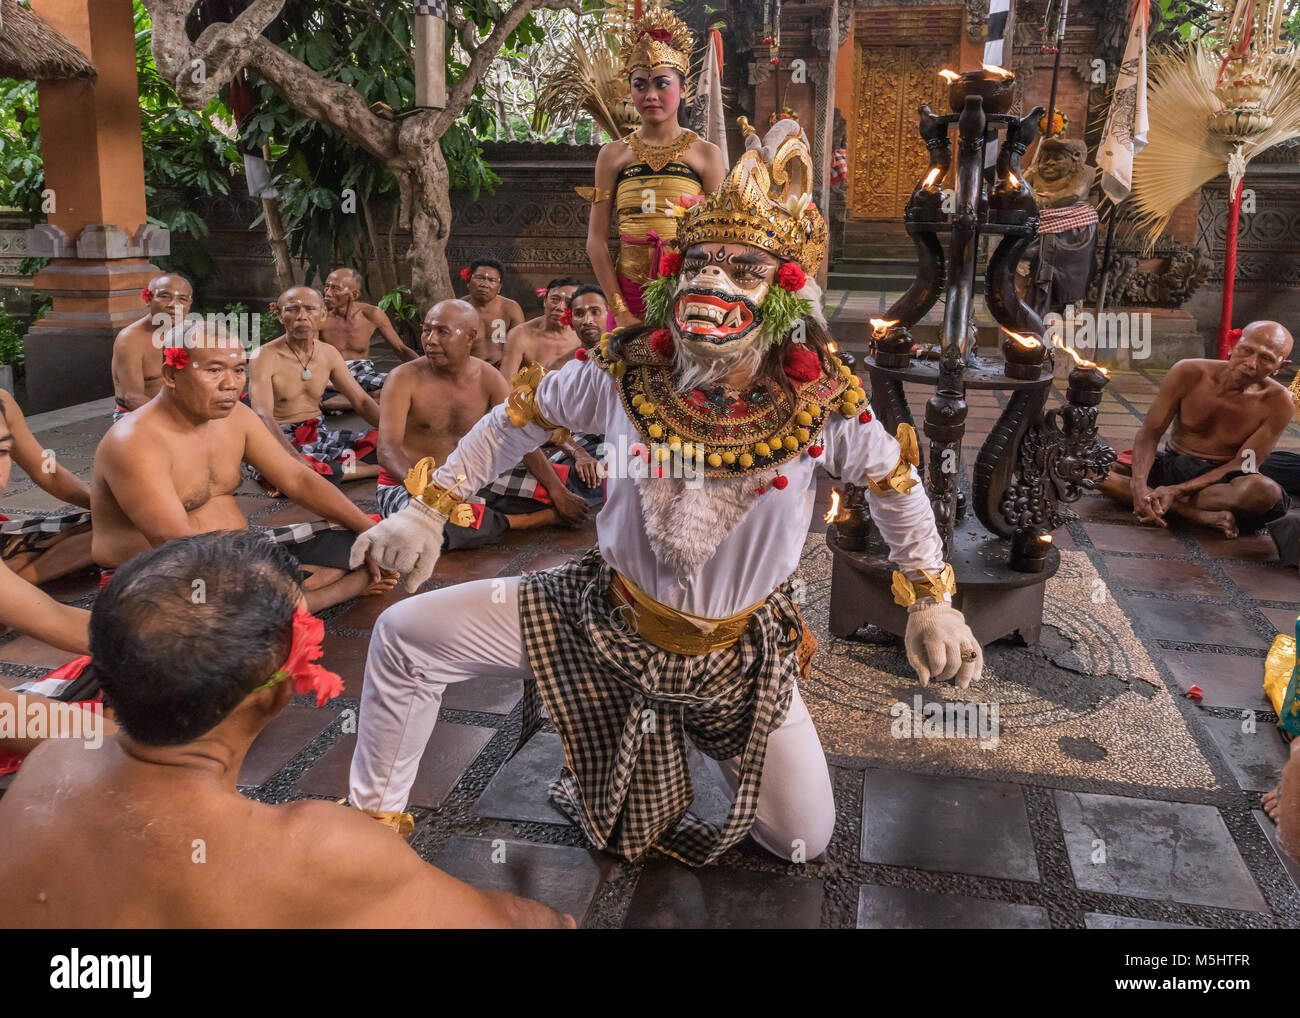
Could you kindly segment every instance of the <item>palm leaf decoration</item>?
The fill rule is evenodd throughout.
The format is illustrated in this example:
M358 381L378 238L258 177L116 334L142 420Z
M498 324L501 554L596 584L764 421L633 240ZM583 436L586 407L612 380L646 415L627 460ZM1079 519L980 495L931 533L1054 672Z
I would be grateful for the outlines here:
M541 81L533 121L535 129L541 129L547 122L562 125L570 123L581 113L588 115L613 139L620 139L635 126L635 122L629 122L624 112L628 86L623 76L617 41L611 33L601 32L594 43L575 30L570 30L567 56Z

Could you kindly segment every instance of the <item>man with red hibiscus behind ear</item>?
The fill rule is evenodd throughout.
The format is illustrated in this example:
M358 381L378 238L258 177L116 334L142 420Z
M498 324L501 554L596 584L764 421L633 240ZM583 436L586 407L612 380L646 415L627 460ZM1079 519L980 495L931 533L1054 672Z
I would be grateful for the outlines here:
M872 519L891 550L896 601L912 608L906 633L907 656L923 684L932 677L967 684L981 671L981 650L960 613L946 603L954 588L928 500L916 474L916 438L906 425L892 438L874 418L858 380L830 355L819 287L807 277L824 259L827 225L810 201L813 161L796 122L781 121L761 146L756 137L721 188L683 214L677 236L685 251L645 287L645 326L622 329L554 373L529 373L508 400L481 419L439 468L414 480L410 505L359 537L354 549L406 574L413 590L434 571L446 518L469 493L561 427L604 435L607 448L628 450L630 458L607 472L605 504L597 519L598 547L578 561L518 578L464 583L405 600L383 612L372 633L349 797L359 808L387 814L403 809L447 684L488 676L514 675L526 683L524 736L534 731L543 703L564 741L567 765L550 795L596 846L636 860L653 847L693 866L712 862L746 835L782 858L814 859L830 841L836 813L826 758L796 682L815 645L801 620L790 585L809 528L816 467L868 487ZM721 764L735 800L721 829L687 812L693 796L684 737Z
M235 788L242 764L257 734L298 694L312 695L317 708L342 692L341 678L320 665L323 623L305 611L296 564L281 547L242 530L177 539L138 556L117 571L96 602L89 627L93 667L120 728L94 750L77 740L48 740L33 751L0 803L0 841L6 848L0 875L0 913L8 927L108 928L279 927L573 927L573 920L535 902L502 893L477 890L423 862L399 837L354 811L315 799L274 806L247 800ZM205 602L193 602L193 582L205 582Z
M162 387L160 348L160 337L186 319L193 301L192 285L184 277L176 274L156 276L140 294L145 306L145 314L120 331L114 341L111 367L115 395L114 422L149 401Z

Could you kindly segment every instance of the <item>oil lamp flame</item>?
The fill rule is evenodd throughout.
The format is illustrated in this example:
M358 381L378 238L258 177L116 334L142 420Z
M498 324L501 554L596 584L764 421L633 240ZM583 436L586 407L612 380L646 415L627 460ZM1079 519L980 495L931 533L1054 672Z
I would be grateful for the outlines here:
M1013 171L1008 174L1008 182L1011 187L1019 189L1020 185L1020 180Z
M1013 72L999 66L982 63L982 67L984 71L1000 79L1005 79L1013 76Z
M833 340L828 343L826 348L828 353L838 353L838 344Z
M1062 347L1074 361L1077 366L1081 368L1087 368L1095 370L1099 372L1104 376L1108 377L1108 370L1087 359L1082 358L1073 347L1062 345Z
M1017 344L1026 349L1033 349L1041 347L1042 343L1036 337L1022 335L1010 330L1003 328L1003 332L1013 340Z
M872 327L874 338L880 339L884 338L892 327L897 324L899 320L887 320L876 318L872 318L868 321Z
M1053 541L1053 536L1050 534L1042 534L1038 536L1038 542L1045 544L1051 544Z
M923 189L929 189L933 186L939 175L939 167L933 167L925 177L921 185Z
M960 78L960 74L948 69L943 69L938 72L950 85L954 81Z
M824 522L830 523L836 522L839 516L840 494L839 490L833 489L830 507L823 517Z

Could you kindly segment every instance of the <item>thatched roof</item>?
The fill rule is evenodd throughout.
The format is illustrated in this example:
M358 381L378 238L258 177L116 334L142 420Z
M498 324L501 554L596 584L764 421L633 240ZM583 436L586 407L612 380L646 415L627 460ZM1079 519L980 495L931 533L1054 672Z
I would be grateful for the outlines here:
M13 0L0 0L0 77L28 80L55 80L82 77L94 77L96 72L86 55L35 13Z

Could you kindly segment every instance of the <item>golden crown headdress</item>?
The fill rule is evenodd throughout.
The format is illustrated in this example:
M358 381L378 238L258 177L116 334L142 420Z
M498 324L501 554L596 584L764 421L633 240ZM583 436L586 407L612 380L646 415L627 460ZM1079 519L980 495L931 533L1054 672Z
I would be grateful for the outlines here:
M781 126L794 121L781 121L768 133L769 143L759 146L753 129L743 116L739 120L749 146L717 190L683 213L677 231L678 245L683 250L702 242L748 244L784 259L797 261L809 276L819 272L826 251L828 235L827 223L811 200L813 166L806 136L801 129Z
M632 22L623 36L622 51L625 76L638 68L647 70L661 66L668 66L678 70L686 79L690 72L690 59L694 44L693 35L685 23L660 4L655 2L639 19Z

